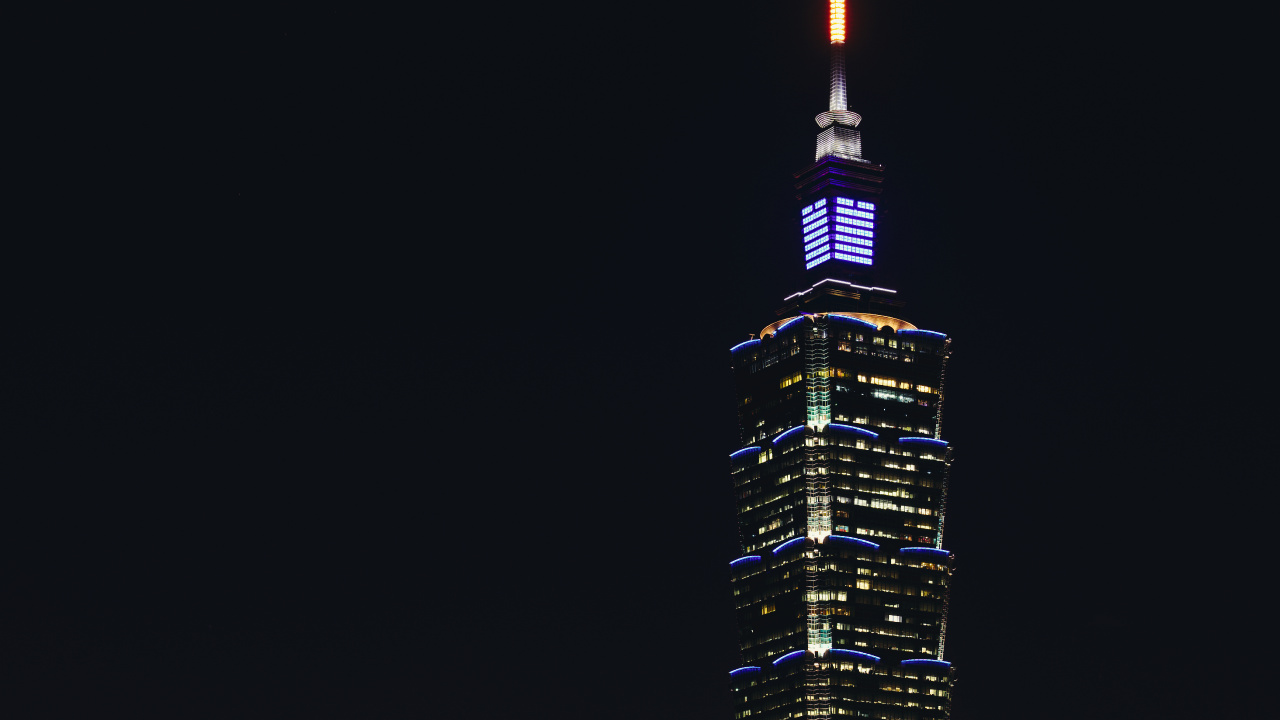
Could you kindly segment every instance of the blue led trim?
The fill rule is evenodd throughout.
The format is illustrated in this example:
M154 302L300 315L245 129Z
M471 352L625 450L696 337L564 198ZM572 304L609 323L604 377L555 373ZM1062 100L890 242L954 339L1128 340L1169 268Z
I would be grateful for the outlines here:
M854 542L875 550L880 550L880 545L870 541L859 538L832 534L828 536L828 539L834 539Z
M943 557L950 557L950 551L943 549L924 547L904 547L899 550L899 553L925 553L939 555Z
M947 337L945 333L927 330L915 329L906 329L898 331L899 334L921 334L928 335L945 339Z
M783 543L777 547L773 549L772 553L776 555L779 552L792 545L805 540L804 535L799 537L796 537Z
M873 264L872 259L870 258L836 252L832 254L835 259L862 264L869 265Z
M729 672L729 676L735 676L739 674L750 672L760 672L761 668L757 666L745 666L733 670Z
M729 455L730 459L737 457L737 456L750 451L760 452L761 448L754 446L744 448Z
M775 333L781 333L783 330L792 325L803 320L805 316L801 315L785 323L776 330Z
M740 349L746 346L760 343L760 339L752 339L740 343L730 348L730 353L735 352Z
M950 667L951 662L933 659L906 659L899 662L903 665L914 664L932 664L944 667Z
M743 562L750 561L757 561L761 560L761 556L750 555L738 558L730 562L729 564L731 567Z
M804 650L798 650L789 653L773 661L773 665L777 666L779 664L790 659L792 659L798 656L802 656L807 652Z
M869 659L873 662L878 663L882 659L879 657L868 653L842 648L831 648L829 652L847 654L864 658Z
M948 441L924 437L903 437L898 440L899 443L908 442L914 442L930 444L944 447L948 446Z
M773 444L775 445L785 438L796 432L801 431L806 427L802 425L790 429L782 433L772 440Z
M831 255L823 255L816 259L807 263L806 265L806 269L811 269L816 266L826 261L831 259Z
M853 431L873 438L879 438L878 434L868 430L856 426L833 423L829 423L828 427L837 429Z
M867 327L873 330L878 330L878 327L872 323L856 318L845 316L843 315L829 314L827 319L832 319L859 324Z

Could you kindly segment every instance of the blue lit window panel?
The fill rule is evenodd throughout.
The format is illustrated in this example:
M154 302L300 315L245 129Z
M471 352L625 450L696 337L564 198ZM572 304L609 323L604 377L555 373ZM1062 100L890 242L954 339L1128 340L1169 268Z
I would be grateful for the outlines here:
M860 228L839 226L835 229L840 232L846 233L861 237L870 238L874 238L874 232Z
M872 247L873 243L871 240L863 238L857 238L837 233L833 237L837 242L849 243L868 248Z
M947 337L945 333L927 330L917 329L906 329L898 331L899 334L916 335L927 335L944 339Z
M816 237L816 238L806 244L804 250L805 248L806 253L816 247L829 241L829 236L825 230Z
M831 259L832 255L823 255L807 263L806 264L806 269L811 269L816 266Z
M788 660L804 656L806 652L805 650L798 650L786 654L776 660L773 661L773 665L777 665Z
M838 226L852 226L860 228L864 228L870 230L874 230L874 223L865 220L853 219L849 219L842 217L835 217L834 222L838 225L837 230L842 228Z
M761 556L755 555L750 555L735 559L729 563L731 567L737 566L739 564L747 562L757 561L761 561Z
M811 241L821 236L825 236L828 232L828 227L824 225L818 229L808 233L803 236L806 243Z
M881 545L864 539L854 537L832 534L826 538L856 543L874 550L879 550Z
M760 452L761 448L754 446L750 447L747 447L733 453L729 456L732 459L737 457L745 453L752 452Z
M835 250L840 251L869 256L873 255L873 252L870 248L858 247L836 243L834 246Z
M807 253L805 259L808 260L812 259L813 257L822 253L830 251L830 245L819 243L819 247Z
M761 668L757 666L745 666L733 670L729 672L729 676L734 676L761 671Z
M923 437L903 437L898 440L899 443L909 442L907 443L923 443L943 447L948 446L948 442L943 440Z
M822 213L809 220L802 228L803 232L809 232L820 226L825 226L826 221L826 217L825 213Z
M822 199L810 205L803 209L802 215L807 215L826 206L826 199Z
M833 423L828 423L829 428L851 431L873 438L879 438L878 434L869 430L855 426Z
M837 230L849 231L846 226L856 227L861 229L865 229L869 232L866 236L871 237L870 231L874 229L874 223L863 220L853 219L842 217L834 217L833 222L838 226Z
M836 200L836 204L846 206L852 207L856 207L856 202L850 199L839 197Z
M742 348L760 343L760 340L756 339L750 339L732 347L730 350L731 353L735 352Z
M800 425L787 430L779 435L772 441L775 445L785 438L790 436L795 433L803 430L806 426Z
M858 201L857 206L859 209L870 210L875 211L876 207L874 203L863 201Z
M869 265L873 264L871 258L860 256L851 255L837 252L832 255L835 259L862 264Z
M899 662L901 665L920 664L935 665L933 666L949 668L952 664L947 661L932 659L905 659Z
M925 547L904 547L899 550L899 553L931 554L942 557L950 557L950 551L944 549Z
M874 220L875 216L874 213L864 211L841 208L836 208L835 211L838 215L845 215L860 218L867 220Z
M802 536L793 538L785 542L773 549L772 553L775 555L781 551L798 543L802 543L806 538Z
M871 654L859 651L841 648L832 648L829 652L833 654L845 655L852 656L872 661L874 663L880 662L881 658Z

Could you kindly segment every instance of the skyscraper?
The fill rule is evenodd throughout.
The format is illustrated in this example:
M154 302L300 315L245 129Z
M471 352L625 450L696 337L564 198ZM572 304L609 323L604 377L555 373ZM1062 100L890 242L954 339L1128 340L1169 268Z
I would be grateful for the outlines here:
M859 115L847 108L844 56L845 0L830 0L830 107L819 115L815 162L796 174L798 209L797 267L805 281L758 334L730 349L737 400L741 446L729 455L742 555L730 563L742 665L729 673L736 718L831 718L843 716L907 720L948 716L951 665L944 660L951 553L942 547L951 449L941 435L950 340L945 333L919 328L902 317L905 305L895 290L878 284L878 224L884 169L864 158Z

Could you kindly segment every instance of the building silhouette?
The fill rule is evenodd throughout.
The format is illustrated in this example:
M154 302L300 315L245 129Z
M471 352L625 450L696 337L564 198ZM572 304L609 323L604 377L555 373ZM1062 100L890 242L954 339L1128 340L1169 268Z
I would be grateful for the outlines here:
M951 553L942 547L951 450L941 434L950 340L945 333L919 328L905 318L904 303L893 288L879 286L878 224L884 169L863 157L859 115L847 108L844 65L844 0L830 0L831 86L828 111L820 113L815 162L796 174L798 211L797 266L803 258L803 284L759 333L730 349L742 445L729 456L741 553L730 565L742 665L728 673L736 719L868 717L901 720L947 717L953 669L944 658Z

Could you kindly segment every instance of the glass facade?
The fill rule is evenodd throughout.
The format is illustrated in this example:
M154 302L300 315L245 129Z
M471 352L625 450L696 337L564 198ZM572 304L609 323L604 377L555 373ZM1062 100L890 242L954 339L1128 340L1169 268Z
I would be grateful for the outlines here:
M945 718L951 670L943 661L950 553L941 547L950 449L939 433L949 341L939 333L919 331L903 322L877 327L872 314L830 313L789 319L768 328L759 341L740 345L731 352L743 447L729 456L742 556L729 563L743 666L730 675L736 717L808 717Z

